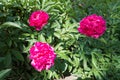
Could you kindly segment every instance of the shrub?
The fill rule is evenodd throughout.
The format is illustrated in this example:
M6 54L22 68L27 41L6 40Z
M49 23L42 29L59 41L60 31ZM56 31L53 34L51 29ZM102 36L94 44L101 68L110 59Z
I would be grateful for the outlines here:
M98 1L92 0L40 0L1 0L0 3L0 59L0 63L3 65L0 65L0 79L7 80L18 80L16 79L23 80L52 80L56 79L63 78L70 75L74 75L78 77L78 80L80 79L103 80L101 79L110 80L119 80L120 78L120 48L119 50L120 44L119 46L120 40L120 27L119 29L120 23L120 18L119 20L120 14L120 5L119 7L120 1L118 0L96 0ZM30 62L29 55L30 55L29 51L31 47L35 42L45 42L49 44L54 48L56 55L54 66L51 67L50 70L46 70L39 72L34 69L30 64L31 60ZM92 14L95 14L103 16L106 21L107 30L106 30L104 34L97 39L91 38L79 33L77 29L79 26L79 22L85 17ZM29 20L28 20L32 12L36 11L38 10L42 10L48 13L49 17L48 24L45 25L40 31L36 31L34 28L29 26Z

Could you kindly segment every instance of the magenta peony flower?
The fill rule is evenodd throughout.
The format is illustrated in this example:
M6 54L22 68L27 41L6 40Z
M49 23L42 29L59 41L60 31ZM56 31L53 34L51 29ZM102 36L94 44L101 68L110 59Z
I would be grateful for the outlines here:
M106 29L106 22L102 17L95 14L91 14L93 15L90 15L84 18L80 21L80 28L79 26L78 30L80 33L85 35L89 37L96 38L96 39L100 37L102 35L103 35Z
M35 29L39 31L40 30L44 27L42 26L45 26L47 24L49 17L49 16L45 11L39 10L34 12L33 12L30 17L29 20L29 25L35 27Z
M46 70L50 69L50 67L54 65L54 61L56 57L56 53L55 53L53 48L47 43L40 42L36 42L30 49L30 56L29 57L31 61L31 65L38 71Z

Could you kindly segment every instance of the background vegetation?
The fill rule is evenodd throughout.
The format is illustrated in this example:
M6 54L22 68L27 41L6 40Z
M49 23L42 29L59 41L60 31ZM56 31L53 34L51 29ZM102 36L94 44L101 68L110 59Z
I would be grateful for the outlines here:
M0 0L0 65L0 80L52 80L67 77L65 76L73 75L78 77L78 80L120 80L120 1L118 0ZM30 65L30 61L28 57L29 55L29 49L34 42L37 42L35 41L40 41L49 43L50 44L55 48L55 52L57 53L57 57L55 61L55 64L50 70L46 71L38 72ZM104 35L99 38L100 39L95 39L87 37L78 33L77 29L79 25L79 21L84 17L91 14L95 14L93 13L103 16L104 18L107 22L107 30ZM31 27L29 27L28 23L28 19L31 13L32 12L37 10L43 10L49 13L50 17L48 24L40 31L35 31L35 29Z

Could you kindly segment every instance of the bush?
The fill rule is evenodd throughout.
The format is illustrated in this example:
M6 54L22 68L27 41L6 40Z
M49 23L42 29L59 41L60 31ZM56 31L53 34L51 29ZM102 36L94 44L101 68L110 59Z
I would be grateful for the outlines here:
M70 75L74 75L78 77L78 80L84 79L93 80L119 80L120 78L120 44L119 46L120 40L120 27L119 29L120 23L120 1L118 0L62 0L1 0L0 3L0 64L1 62L0 69L0 79L3 80L51 80L63 78ZM32 45L37 41L46 42L50 44L55 50L55 52L57 55L54 66L49 70L45 70L41 72L36 71L30 64L29 55L29 50ZM93 13L103 16L107 23L107 29L105 33L98 39L91 38L86 36L79 33L77 29L79 26L79 21L83 18L88 15L95 14ZM30 27L28 23L28 19L32 12L38 10L43 10L47 12L49 14L50 18L47 25L43 27L43 29L39 31L37 31L32 27Z

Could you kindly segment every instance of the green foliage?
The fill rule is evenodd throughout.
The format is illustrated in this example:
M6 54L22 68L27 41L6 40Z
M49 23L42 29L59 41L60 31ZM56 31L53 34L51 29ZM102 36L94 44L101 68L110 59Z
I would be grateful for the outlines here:
M11 80L51 80L63 78L72 74L73 74L78 77L78 80L119 80L120 78L120 42L120 27L119 29L120 23L120 1L118 0L1 0L0 3L0 64L1 62L0 69L0 79ZM40 41L49 43L52 47L53 46L57 55L57 57L55 61L55 65L49 70L44 71L40 72L35 71L31 65L30 66L30 61L28 57L29 55L29 50L35 41ZM107 22L107 30L103 36L102 36L98 39L93 39L80 34L77 30L78 26L79 26L79 22L82 18L93 13L103 16ZM28 19L31 12L35 11L41 9L49 13L50 17L48 24L40 31L35 31L35 29L31 27L29 27L28 23Z
M11 69L4 69L6 70L1 70L0 73L0 79L2 79L9 73Z

